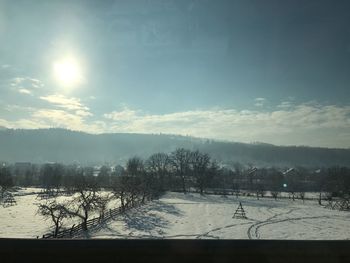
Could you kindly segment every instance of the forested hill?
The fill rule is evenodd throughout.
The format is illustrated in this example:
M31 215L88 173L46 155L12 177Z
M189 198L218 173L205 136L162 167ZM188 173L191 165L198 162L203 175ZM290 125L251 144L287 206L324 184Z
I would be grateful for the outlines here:
M123 133L94 135L81 132L57 129L18 130L8 129L0 129L0 161L13 162L32 162L36 163L51 162L58 162L69 163L78 162L82 164L101 164L106 162L123 164L127 158L136 155L143 158L157 152L170 152L179 147L198 150L209 153L212 157L226 164L232 164L236 162L249 163L259 166L328 166L333 165L350 166L350 149L336 149L305 147L276 146L267 144L251 144L224 142L215 141L182 136L166 135L124 134Z

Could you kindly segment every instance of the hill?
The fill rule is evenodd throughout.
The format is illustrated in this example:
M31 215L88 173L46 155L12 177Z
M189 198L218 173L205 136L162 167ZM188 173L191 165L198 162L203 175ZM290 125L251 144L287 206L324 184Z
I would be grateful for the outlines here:
M124 163L127 158L135 155L145 158L156 152L170 152L179 147L198 150L209 153L212 157L225 164L232 165L236 162L249 163L259 166L307 166L311 167L337 165L350 166L350 149L335 149L298 146L278 146L267 144L250 144L230 142L224 142L195 138L186 136L141 134L120 133L110 134L92 134L62 129L44 129L26 130L2 129L0 133L0 161L13 162L27 161L36 163L55 162L71 163L76 162L83 164Z

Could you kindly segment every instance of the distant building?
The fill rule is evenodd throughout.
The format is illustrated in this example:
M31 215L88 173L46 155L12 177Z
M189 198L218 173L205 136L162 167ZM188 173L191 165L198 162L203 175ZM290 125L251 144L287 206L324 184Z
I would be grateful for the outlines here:
M250 185L255 184L260 182L260 179L258 175L258 169L255 167L250 168L247 172L247 176L248 184Z
M292 174L296 174L297 171L293 168L290 168L281 173L284 175L285 176Z
M97 177L99 174L101 170L101 166L94 166L93 169L93 176Z

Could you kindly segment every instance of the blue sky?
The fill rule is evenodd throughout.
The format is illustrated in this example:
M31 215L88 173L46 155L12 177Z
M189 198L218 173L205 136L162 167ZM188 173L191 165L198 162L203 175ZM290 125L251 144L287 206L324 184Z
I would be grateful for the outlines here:
M0 1L0 126L12 128L28 128L61 127L94 133L113 132L168 133L235 141L250 142L258 141L282 145L303 145L350 148L350 36L348 11L350 6L347 1L214 1L204 0L58 1ZM57 74L55 65L63 64L64 78L71 77L66 60L75 61L74 83L67 84Z

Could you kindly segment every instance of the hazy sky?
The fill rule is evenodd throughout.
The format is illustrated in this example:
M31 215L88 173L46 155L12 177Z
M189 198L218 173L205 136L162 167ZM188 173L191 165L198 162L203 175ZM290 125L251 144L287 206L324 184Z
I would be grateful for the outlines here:
M350 147L350 1L253 0L185 0L61 1L0 0L0 126L19 128L60 127L94 133L111 132L168 133L246 142L260 141L282 145L305 145L335 147Z

